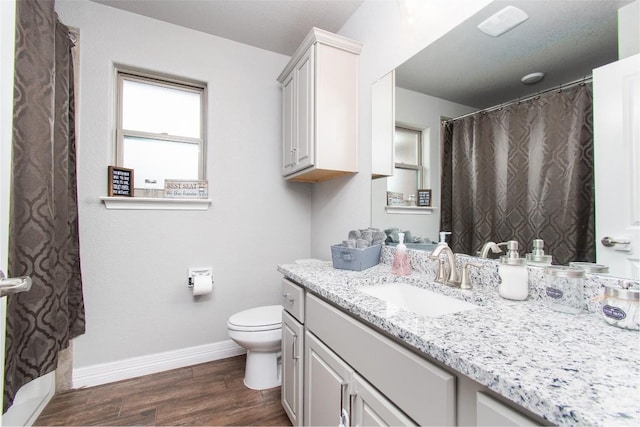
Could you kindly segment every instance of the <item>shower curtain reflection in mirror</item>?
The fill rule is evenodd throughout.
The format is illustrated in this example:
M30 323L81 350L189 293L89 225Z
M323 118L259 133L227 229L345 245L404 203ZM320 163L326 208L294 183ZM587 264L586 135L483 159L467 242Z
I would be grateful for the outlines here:
M592 95L590 84L580 84L567 89L555 90L526 101L514 103L505 107L481 112L445 123L442 135L442 203L441 230L452 230L451 245L454 251L460 253L476 254L485 242L515 240L520 243L521 255L531 251L531 242L538 238L545 240L545 251L552 255L554 264L566 264L573 260L595 262L594 218Z

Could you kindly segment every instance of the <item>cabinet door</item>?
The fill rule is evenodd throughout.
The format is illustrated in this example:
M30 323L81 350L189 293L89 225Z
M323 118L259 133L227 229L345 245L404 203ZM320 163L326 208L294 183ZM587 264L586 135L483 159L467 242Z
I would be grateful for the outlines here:
M394 154L395 112L395 71L393 70L372 84L372 134L371 138L372 142L372 178L384 177L393 175L395 165Z
M283 310L282 345L282 382L281 397L282 405L289 418L294 426L302 425L302 419L303 401L302 397L303 387L303 372L304 331L303 326L294 319L290 314Z
M417 425L393 404L356 373L353 378L351 385L350 399L353 403L352 408L352 426L412 426Z
M353 370L317 338L307 331L305 335L305 367L304 412L304 426L323 426L338 425L343 408L348 411L349 400L348 395L349 381L353 374Z
M345 313L307 292L305 304L305 325L307 331L311 331L353 368L420 425L451 426L456 424L456 381L455 376L404 348Z
M534 426L538 424L513 409L482 393L477 393L476 420L476 426Z
M282 175L286 175L292 172L295 165L294 149L294 145L295 130L294 126L295 120L295 112L294 108L295 104L295 94L293 74L292 72L283 83L283 112L283 127L282 131L283 135L282 152Z
M315 47L313 45L300 60L296 65L293 71L295 84L295 103L294 107L295 115L294 138L293 147L295 160L292 172L303 169L314 164L315 124L314 125L315 110L314 57Z

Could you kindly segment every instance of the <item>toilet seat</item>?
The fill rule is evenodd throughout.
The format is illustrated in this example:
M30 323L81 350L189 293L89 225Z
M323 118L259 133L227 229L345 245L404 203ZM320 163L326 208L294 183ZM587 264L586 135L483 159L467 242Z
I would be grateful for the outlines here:
M282 325L282 305L273 305L269 306L257 307L239 312L231 316L228 320L227 326L230 330L255 332L260 331L265 331L281 329Z

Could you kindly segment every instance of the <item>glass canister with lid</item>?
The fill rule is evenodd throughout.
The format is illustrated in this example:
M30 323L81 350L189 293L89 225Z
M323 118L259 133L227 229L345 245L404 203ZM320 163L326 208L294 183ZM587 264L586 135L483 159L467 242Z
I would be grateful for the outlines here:
M608 266L600 264L593 263L587 262L569 262L569 266L583 269L586 273L591 274L608 274L609 270Z
M582 312L585 304L584 297L583 279L585 274L584 270L579 268L562 266L547 266L544 270L545 293L546 301L549 307L554 310L566 313L575 314Z
M604 288L604 293L601 298L601 315L606 322L617 327L634 330L640 330L640 287L638 283L627 282L623 282L618 285L606 285Z

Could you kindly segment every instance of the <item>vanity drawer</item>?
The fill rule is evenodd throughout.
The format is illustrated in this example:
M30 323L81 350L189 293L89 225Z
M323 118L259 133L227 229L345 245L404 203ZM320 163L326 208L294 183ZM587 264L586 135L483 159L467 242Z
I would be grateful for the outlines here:
M456 379L453 375L403 347L347 314L311 294L307 294L306 305L306 327L344 360L400 409L420 425L455 425L456 398L455 389Z
M305 303L304 298L304 289L286 278L282 278L282 302L283 308L293 316L299 323L304 323L304 307Z

